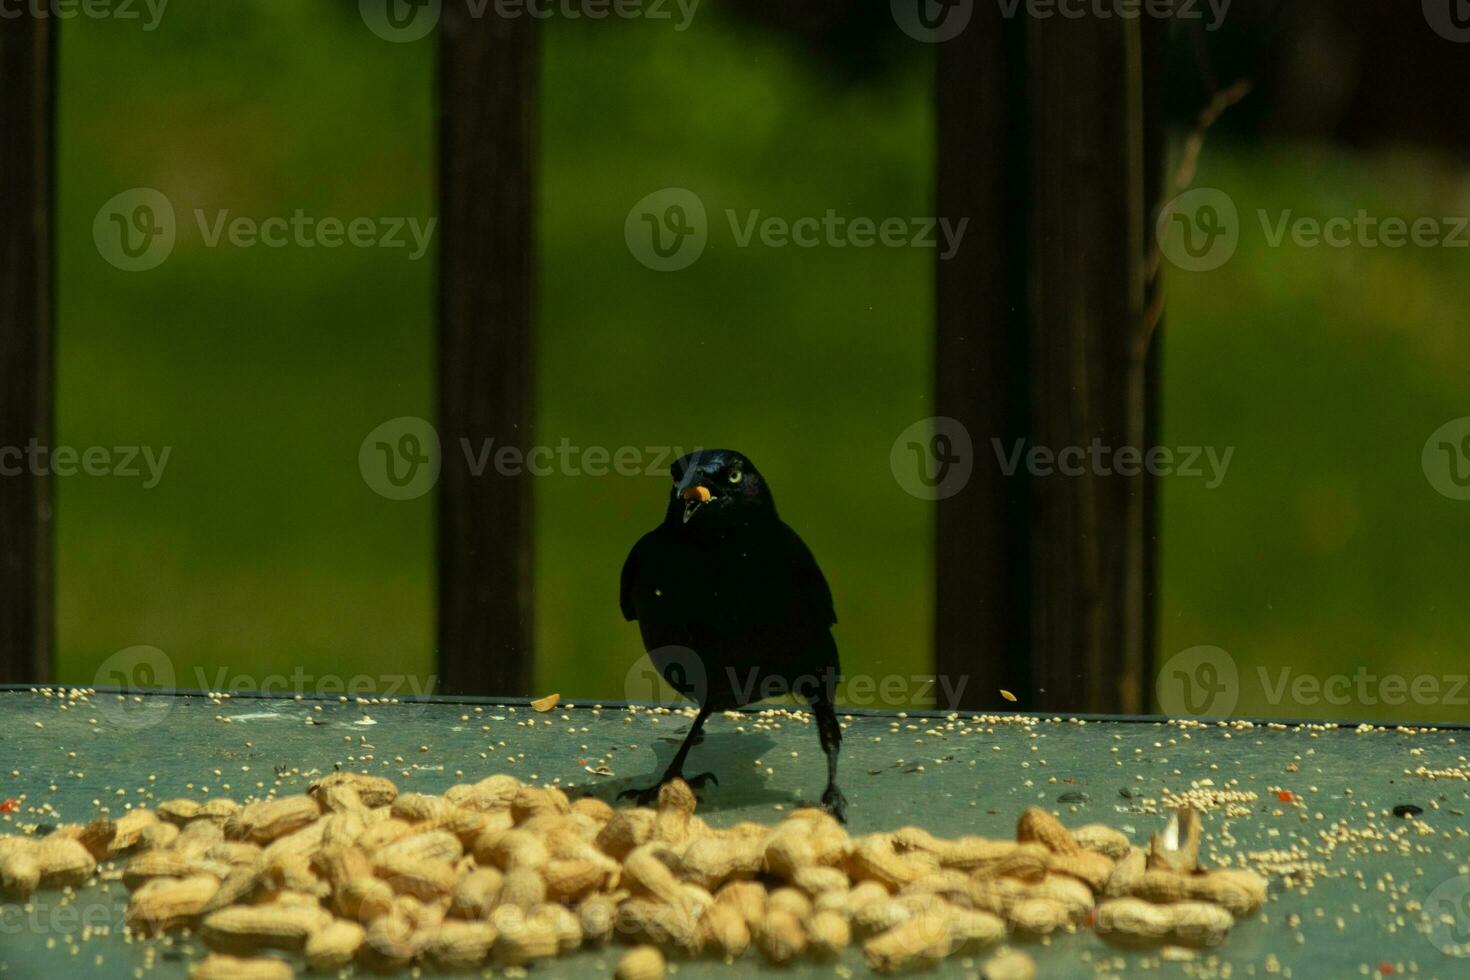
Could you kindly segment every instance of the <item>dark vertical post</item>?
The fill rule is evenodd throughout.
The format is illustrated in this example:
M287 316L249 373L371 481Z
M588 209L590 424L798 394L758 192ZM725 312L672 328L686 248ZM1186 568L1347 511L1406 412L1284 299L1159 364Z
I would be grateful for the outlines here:
M1032 689L1028 617L1026 484L993 466L990 438L1008 446L1028 433L1027 334L1011 309L1024 284L1024 255L1016 246L1024 216L1013 182L1025 165L1024 133L1016 107L1025 105L1022 40L994 5L981 3L965 31L940 45L936 72L937 212L955 223L968 218L968 230L953 258L936 262L936 406L938 415L956 419L969 431L976 460L968 485L956 496L939 501L936 517L936 672L953 680L940 690L963 691L960 702L970 709L997 705L999 690L1023 693Z
M1152 545L1149 478L1116 473L1116 450L1131 446L1141 467L1152 407L1146 345L1141 341L1149 283L1146 246L1152 203L1147 197L1147 156L1159 148L1147 135L1143 83L1147 58L1140 23L1119 18L1011 18L976 4L976 18L965 35L942 48L939 76L939 211L955 219L969 214L976 239L938 277L938 411L967 425L978 454L970 487L940 505L938 528L938 671L970 675L966 707L1000 706L994 687L1013 689L1025 708L1053 711L1138 712L1148 704L1152 604L1147 597ZM1011 450L1018 438L1082 466L1080 476L1020 469L1007 478L996 463L991 439Z
M463 0L445 0L441 25L439 89L440 148L439 427L444 455L438 518L439 673L442 690L456 693L526 695L532 686L532 493L528 475L500 476L492 464L477 476L466 466L462 440L529 449L532 410L533 246L532 164L536 117L536 53L534 17L497 17L494 7Z
M51 439L53 384L52 337L53 317L52 282L54 17L25 15L6 22L0 33L0 214L0 454L0 595L0 683L49 682L52 668L53 597L52 506L48 477L32 472L16 454L33 442L47 446Z
M1154 237L1160 208L1166 203L1168 156L1164 95L1167 76L1167 52L1171 24L1167 18L1147 18L1142 22L1143 70L1144 187L1148 221L1146 233ZM1147 322L1138 338L1144 360L1145 383L1145 444L1150 446L1163 445L1165 407L1162 400L1164 345L1164 286L1156 241L1152 241L1147 300L1153 322ZM1142 645L1147 661L1145 666L1150 679L1157 667L1152 659L1160 652L1159 610L1161 606L1161 556L1159 542L1162 505L1161 480L1144 480L1144 566L1143 575L1144 607L1144 633ZM1154 693L1151 687L1143 693L1143 708L1150 711Z
M1144 326L1147 273L1145 227L1149 204L1144 198L1141 29L1137 20L1112 19L1046 20L1027 23L1031 169L1027 311L1032 355L1032 432L1039 445L1137 447L1141 467L1145 435L1145 367L1137 339ZM1144 663L1144 476L1102 475L1092 462L1081 478L1033 478L1031 633L1043 688L1038 701L1051 709L1140 712L1146 687Z

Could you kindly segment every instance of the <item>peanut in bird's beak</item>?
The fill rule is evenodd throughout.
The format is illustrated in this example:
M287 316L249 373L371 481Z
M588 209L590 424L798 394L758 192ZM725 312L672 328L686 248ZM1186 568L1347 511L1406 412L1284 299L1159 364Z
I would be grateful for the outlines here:
M681 498L686 502L683 512L683 523L687 523L699 507L711 500L713 496L711 492L707 487L700 485L687 487L681 494Z

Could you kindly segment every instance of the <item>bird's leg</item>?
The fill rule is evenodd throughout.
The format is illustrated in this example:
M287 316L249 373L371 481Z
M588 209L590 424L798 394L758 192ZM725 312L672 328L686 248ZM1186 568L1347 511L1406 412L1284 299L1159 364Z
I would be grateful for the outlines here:
M827 784L821 799L821 806L841 822L846 823L845 810L847 802L836 782L839 755L842 737L841 728L833 704L825 692L820 692L810 700L817 724L821 748L826 756L828 773Z
M660 781L660 786L676 778L683 778L683 766L692 747L703 740L702 729L707 718L711 713L711 707L701 706L683 742ZM693 789L699 789L709 782L718 783L712 773L707 772L685 779Z
M656 801L659 790L663 785L677 778L683 778L683 766L692 747L701 737L701 730L711 711L710 707L702 705L699 710L683 742L663 775L656 785L641 789L631 788L619 794L619 799L632 798L640 806L646 806ZM700 789L708 783L719 784L712 773L706 772L684 780L694 789Z

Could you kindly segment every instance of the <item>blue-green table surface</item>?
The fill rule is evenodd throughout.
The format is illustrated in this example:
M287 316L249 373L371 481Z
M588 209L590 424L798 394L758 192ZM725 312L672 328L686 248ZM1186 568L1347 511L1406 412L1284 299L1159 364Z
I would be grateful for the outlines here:
M1448 979L1470 977L1470 827L1466 732L1220 723L1046 719L1022 716L846 715L842 775L854 834L915 824L941 835L1012 836L1017 815L1030 804L1052 808L1070 825L1106 822L1145 844L1173 802L1186 797L1205 806L1206 862L1249 865L1272 872L1272 897L1261 913L1238 923L1227 943L1187 961L1116 949L1085 930L1026 945L1045 977L1101 976L1353 978L1383 973ZM20 833L170 799L300 792L312 778L340 767L390 776L402 790L434 793L497 772L611 799L621 789L646 783L671 757L689 721L680 708L578 704L539 714L523 703L452 701L369 703L310 697L300 699L0 691L0 797L19 804L0 818L0 833ZM126 942L121 924L126 891L116 882L4 905L0 923L0 977L183 977L203 947L190 937ZM712 718L685 771L714 770L720 785L704 790L700 814L717 826L749 818L770 822L821 791L825 767L810 717L795 709L778 707ZM542 977L609 976L619 948L611 946L533 966ZM836 964L804 964L779 972L794 977L865 974L857 947ZM676 975L687 980L729 974L718 961L678 962ZM974 977L979 962L956 957L937 973ZM1417 816L1395 816L1401 805L1422 808ZM752 952L741 964L754 971L761 963Z

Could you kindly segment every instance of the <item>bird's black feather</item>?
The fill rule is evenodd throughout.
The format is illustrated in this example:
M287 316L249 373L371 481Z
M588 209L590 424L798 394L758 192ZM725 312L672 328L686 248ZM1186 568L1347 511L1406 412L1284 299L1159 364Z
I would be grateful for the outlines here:
M793 693L807 699L819 716L823 747L829 757L829 787L824 800L840 813L842 799L833 782L840 731L832 708L841 665L830 627L837 622L831 590L813 555L797 533L780 519L765 479L744 456L729 450L706 450L681 459L673 469L675 483L663 523L637 541L622 569L619 604L624 617L638 622L645 649L668 683L700 705L703 714Z

